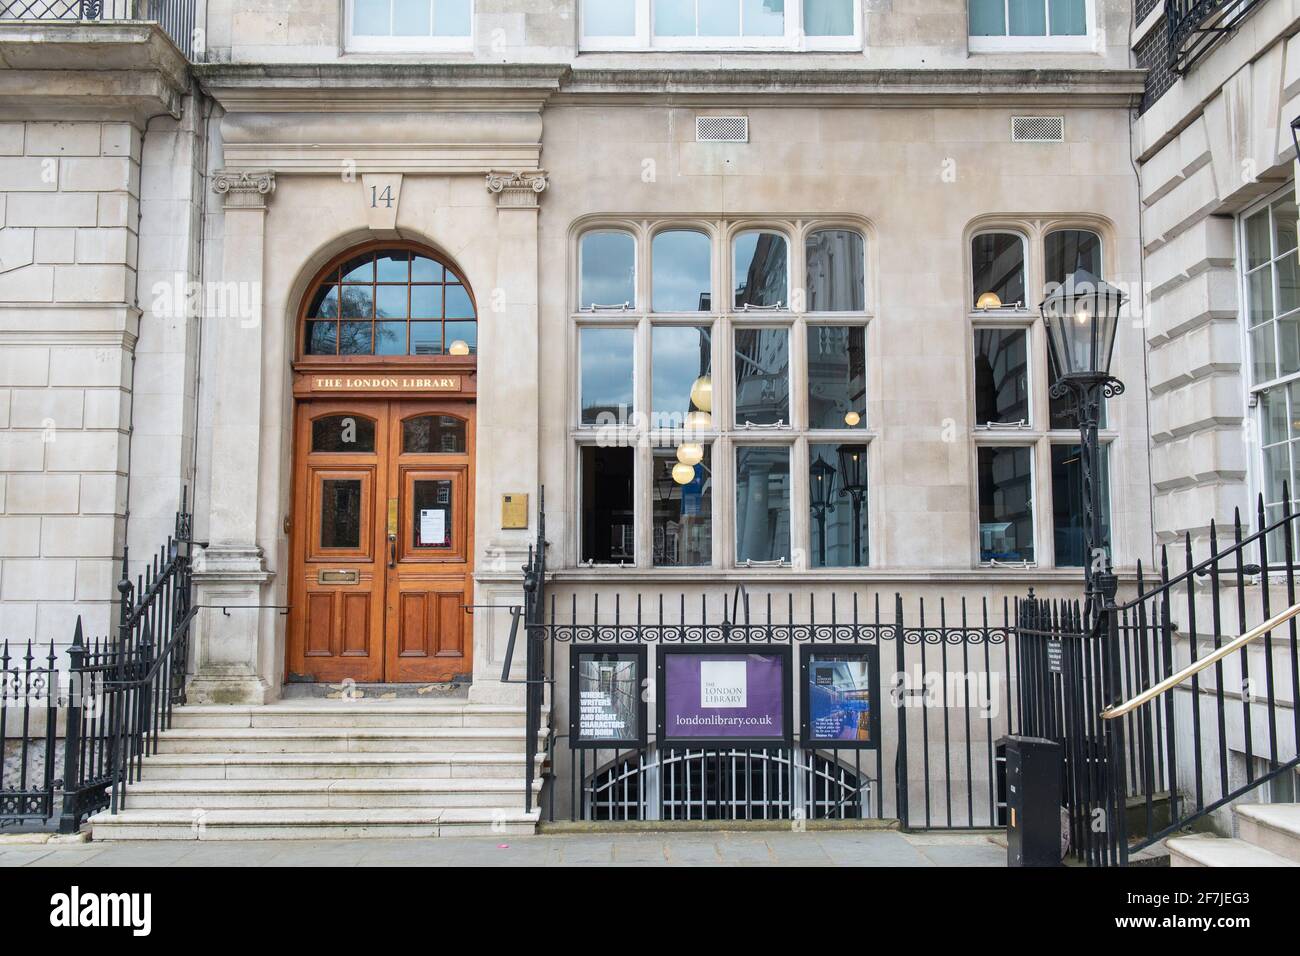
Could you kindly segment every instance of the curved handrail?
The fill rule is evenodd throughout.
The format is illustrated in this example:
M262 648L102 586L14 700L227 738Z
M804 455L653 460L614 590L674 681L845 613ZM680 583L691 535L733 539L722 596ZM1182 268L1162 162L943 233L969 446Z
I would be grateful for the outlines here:
M1218 648L1206 657L1198 659L1169 677L1123 703L1106 709L1101 714L1102 719L1111 720L1125 716L1137 708L1163 695L1185 681L1266 634L1300 615L1300 602Z

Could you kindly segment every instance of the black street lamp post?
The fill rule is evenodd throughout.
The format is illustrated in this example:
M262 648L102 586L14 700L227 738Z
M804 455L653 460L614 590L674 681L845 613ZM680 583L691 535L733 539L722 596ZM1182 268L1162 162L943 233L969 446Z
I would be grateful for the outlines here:
M866 446L862 444L845 444L838 447L839 468L841 483L840 497L850 497L852 502L853 542L853 564L860 567L862 560L861 520L863 501L867 491L867 481Z
M1119 290L1082 269L1072 274L1046 298L1040 307L1059 377L1051 392L1053 398L1072 395L1078 418L1084 513L1084 572L1089 609L1096 614L1104 604L1112 607L1116 584L1105 540L1098 429L1103 399L1121 395L1125 385L1109 373L1123 295Z
M817 459L810 467L811 477L811 507L818 525L820 567L826 567L826 515L834 510L832 499L836 477L835 468L828 463L819 455Z
M1122 395L1125 385L1109 373L1123 298L1121 291L1080 269L1047 296L1040 307L1059 377L1051 392L1052 397L1072 396L1078 416L1084 507L1085 618L1089 633L1079 636L1085 654L1091 653L1088 645L1096 641L1101 652L1104 706L1114 707L1124 700L1120 663L1120 642L1115 599L1118 584L1104 540L1098 428L1103 398ZM1116 828L1113 837L1122 861L1127 862L1126 829L1124 814L1126 787L1123 772L1124 736L1123 720L1105 721L1101 736L1107 754L1108 790L1104 826ZM1074 694L1083 688L1069 687L1065 693Z

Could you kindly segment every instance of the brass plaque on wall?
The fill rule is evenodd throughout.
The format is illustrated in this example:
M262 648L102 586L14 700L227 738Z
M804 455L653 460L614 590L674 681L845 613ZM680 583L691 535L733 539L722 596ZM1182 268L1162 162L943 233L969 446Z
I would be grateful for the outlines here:
M521 529L528 529L528 494L511 493L502 495L502 529L506 530Z

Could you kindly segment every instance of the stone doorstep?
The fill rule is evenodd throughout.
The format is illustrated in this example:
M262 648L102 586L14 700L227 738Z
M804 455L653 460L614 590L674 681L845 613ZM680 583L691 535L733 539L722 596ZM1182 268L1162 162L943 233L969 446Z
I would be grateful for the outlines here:
M132 785L126 794L125 810L155 810L178 809L193 810L257 809L397 808L420 809L516 806L520 801L526 785L522 777L433 778L322 778L291 780L148 780ZM541 793L542 781L539 776L532 784L533 795Z
M214 753L232 755L251 753L286 753L431 752L452 751L491 752L522 751L526 735L524 728L472 727L446 728L257 728L232 730L203 728L183 728L166 731L159 737L157 754ZM539 731L539 743L545 735Z
M1175 867L1296 867L1300 864L1240 839L1223 839L1209 834L1170 838L1165 843L1170 853L1170 866Z
M257 753L243 754L204 753L151 755L147 760L144 773L147 779L265 780L269 779L366 778L517 777L523 773L525 759L522 752L487 752L399 753L365 752L348 754ZM540 769L545 759L540 752L533 762Z
M179 708L174 714L172 729L224 729L229 730L291 728L328 730L339 728L347 729L388 728L435 729L453 727L495 727L525 729L525 708L500 705L398 701L366 704L310 700L263 706L197 705Z
M1300 865L1300 804L1249 804L1234 806L1239 838L1292 861Z
M445 835L533 835L540 812L508 812L471 808L420 810L384 808L372 809L337 808L327 810L295 809L241 809L205 811L197 822L190 811L127 810L115 815L102 814L90 819L92 838L95 842L118 839L143 840L310 840L396 837L433 837Z

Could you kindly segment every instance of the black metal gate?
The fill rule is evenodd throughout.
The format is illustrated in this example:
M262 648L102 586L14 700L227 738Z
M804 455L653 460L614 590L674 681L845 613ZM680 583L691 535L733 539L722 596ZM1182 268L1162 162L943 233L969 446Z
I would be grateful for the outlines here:
M543 813L548 820L742 820L899 819L905 826L954 829L999 827L1005 819L998 738L1015 731L1016 662L1011 643L1014 608L1003 602L995 619L986 601L973 611L962 601L953 610L942 599L935 610L918 598L908 611L902 595L833 594L824 599L771 594L752 599L744 590L688 603L687 597L624 600L617 594L606 602L598 591L542 597L544 566L534 558L526 631L532 656L529 688L551 688ZM748 648L847 650L869 648L879 699L871 701L880 732L870 747L809 740L796 725L785 742L687 745L660 740L658 728L649 716L643 744L588 747L576 739L568 684L570 656L592 648L643 649L653 674L655 660L675 648L717 649ZM647 713L657 706L653 681L648 688Z

